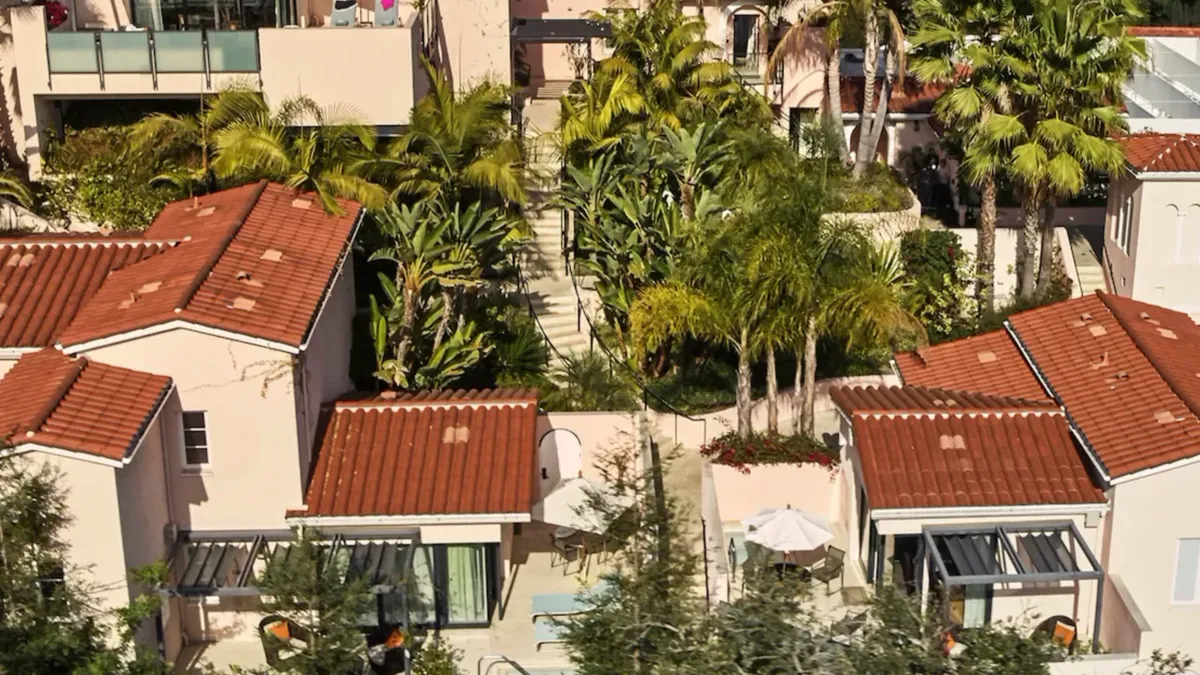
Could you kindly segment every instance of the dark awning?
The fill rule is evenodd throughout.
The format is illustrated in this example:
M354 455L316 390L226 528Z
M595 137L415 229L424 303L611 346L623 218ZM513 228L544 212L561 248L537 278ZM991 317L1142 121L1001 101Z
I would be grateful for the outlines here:
M925 526L922 531L925 547L944 586L955 586L1002 583L1029 583L1074 580L1103 580L1104 570L1072 521L1047 523L1024 523L976 526ZM1080 553L1087 566L1080 566Z
M610 22L587 19L537 19L515 18L512 23L511 38L513 42L540 43L584 43L596 38L608 38L612 36L612 27Z
M181 534L171 561L173 585L168 585L167 592L172 595L195 596L260 595L256 584L268 567L286 567L294 552L292 532L286 530L257 532L186 532ZM375 593L385 593L401 585L411 568L414 551L419 544L419 530L408 532L356 536L334 535L321 539L322 556L343 570L343 578L348 582L363 580Z

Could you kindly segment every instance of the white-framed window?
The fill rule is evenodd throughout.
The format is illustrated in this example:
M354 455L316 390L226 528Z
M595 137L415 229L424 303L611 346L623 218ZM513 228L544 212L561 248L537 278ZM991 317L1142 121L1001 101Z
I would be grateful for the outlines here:
M207 429L207 413L203 411L184 411L181 413L184 444L184 471L195 472L206 468L210 465L209 444L209 437Z
M1174 574L1174 581L1172 587L1172 604L1195 604L1200 603L1200 538L1186 538L1178 540Z
M1122 202L1116 217L1115 227L1113 233L1113 239L1120 249L1127 254L1129 253L1129 246L1131 235L1131 229L1133 210L1133 204L1132 195L1128 195Z

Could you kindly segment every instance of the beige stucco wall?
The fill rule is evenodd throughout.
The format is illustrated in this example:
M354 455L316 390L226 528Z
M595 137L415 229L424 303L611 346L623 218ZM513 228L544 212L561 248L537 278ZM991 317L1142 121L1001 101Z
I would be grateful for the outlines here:
M312 29L277 28L259 30L262 91L268 103L275 106L288 97L304 94L324 106L340 104L350 107L363 122L374 125L398 125L406 123L415 100L424 91L425 77L417 74L414 41L419 42L419 24L414 13L401 13L400 20L403 26Z
M448 70L448 74L456 89L461 90L488 79L506 85L512 82L510 38L509 0L439 0L435 5L439 13L441 40L438 50L444 57L443 67Z
M63 537L70 545L69 560L85 585L94 588L92 595L99 609L111 609L125 605L129 598L126 577L127 569L116 474L118 470L106 465L80 459L34 453L30 458L50 464L60 472L60 485L67 493L66 501L71 517Z
M1162 648L1166 651L1181 650L1193 657L1200 657L1200 604L1182 605L1172 604L1172 592L1178 543L1178 539L1200 537L1200 492L1195 488L1200 482L1200 464L1194 463L1114 486L1111 499L1113 504L1111 544L1106 565L1111 573L1118 574L1149 625L1150 630L1141 636L1141 655L1146 658L1154 648Z
M92 350L85 354L101 362L172 376L177 390L168 401L163 416L169 448L166 454L175 517L180 527L193 530L283 528L285 511L302 503L302 474L298 445L292 357L286 353L181 329ZM200 475L182 474L182 436L180 412L184 410L207 411L211 469Z
M558 412L538 414L536 440L539 446L539 460L538 473L539 493L544 494L553 489L560 480L572 477L562 475L554 448L549 440L544 440L552 430L560 429L569 431L577 437L581 451L577 464L585 477L595 480L601 479L597 465L606 455L639 447L641 435L636 416L632 413L606 412ZM543 470L546 478L542 480Z
M1131 254L1137 264L1128 263L1119 271L1114 263L1114 275L1127 281L1118 291L1139 300L1176 309L1191 314L1194 319L1200 318L1200 175L1190 174L1195 180L1123 180L1119 189L1110 190L1110 213L1105 246L1115 263L1125 257L1112 239L1121 195L1129 193L1123 192L1137 185L1134 208L1137 216L1131 239Z
M351 326L355 308L353 261L348 257L330 292L328 300L313 329L307 350L300 355L303 371L301 386L296 387L296 409L302 413L297 417L299 445L298 451L304 478L306 482L316 440L321 406L354 389L349 374L352 337Z
M752 467L747 475L734 468L715 464L711 467L714 488L722 522L730 529L739 529L742 519L756 514L764 509L790 506L834 521L841 520L838 516L841 488L837 470L831 471L816 465L768 465Z

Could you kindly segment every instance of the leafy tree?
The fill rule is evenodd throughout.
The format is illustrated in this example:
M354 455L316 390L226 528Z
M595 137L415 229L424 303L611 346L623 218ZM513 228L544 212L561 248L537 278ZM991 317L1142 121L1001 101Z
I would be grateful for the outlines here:
M381 208L387 201L387 192L361 175L360 168L365 157L376 150L373 130L358 121L349 110L338 106L322 107L308 97L299 96L284 100L274 112L260 111L247 118L240 118L216 132L213 169L218 177L239 180L265 178L277 181L295 189L315 192L326 212L340 212L335 198L354 199L370 210Z
M6 172L0 172L0 196L26 208L31 208L33 205L33 196L23 179L14 172L8 171Z
M863 65L864 93L860 113L860 134L853 167L853 176L859 179L874 160L875 152L886 123L886 112L894 84L903 84L905 76L904 36L899 17L881 0L832 0L807 10L802 20L788 28L768 63L768 73L773 72L777 65L788 58L798 58L815 19L826 19L827 60L826 64L827 96L830 116L841 131L840 60L840 43L849 22L861 22L864 36L864 55ZM884 73L878 78L879 49L885 40L888 44ZM877 79L882 80L877 102L875 86ZM844 143L839 142L839 148L845 149ZM849 159L843 150L843 159Z
M484 82L458 94L442 74L427 61L422 63L430 83L430 91L414 106L408 130L378 156L364 160L370 173L391 188L393 198L435 199L448 206L478 202L493 206L503 203L522 204L525 200L521 147L508 120L511 105L508 91L500 85Z
M721 121L712 126L702 122L692 132L685 128L677 131L665 125L659 143L660 149L657 160L677 178L682 214L685 220L693 220L696 216L696 188L724 170L730 151L730 144L721 140L723 131Z
M980 229L977 256L976 296L982 314L994 312L994 280L997 177L1004 169L1005 157L997 146L987 140L986 127L993 111L1010 114L1015 93L1013 88L1018 76L1027 73L1029 64L1008 57L1009 45L1017 36L1019 10L1012 0L990 1L966 0L920 0L912 5L918 28L911 40L913 47L912 71L921 81L946 84L947 88L935 104L935 114L951 127L965 154L962 170L968 182L981 190ZM988 35L989 40L975 40L976 35Z
M165 166L156 167L162 171L151 180L171 184L189 195L212 190L216 185L216 178L211 166L219 132L236 122L251 121L270 113L261 95L246 84L235 84L213 95L201 97L199 112L192 114L173 115L164 113L153 113L140 120L129 129L130 146L134 152L143 155L156 155Z
M1021 189L1026 246L1020 261L1020 292L1025 299L1046 291L1053 279L1053 222L1042 211L1056 200L1080 193L1091 174L1119 175L1125 168L1123 150L1113 136L1128 128L1118 108L1123 99L1121 88L1138 62L1146 57L1144 41L1128 34L1129 23L1143 15L1136 0L1094 0L1078 3L1067 0L1036 0L1029 14L1022 16L1004 58L1026 64L1013 86L1016 100L1011 113L992 112L983 128L984 141L995 153L1009 158L1006 172ZM1034 253L1039 237L1041 241L1039 266L1034 267Z
M134 645L134 635L143 622L158 610L158 597L153 594L139 596L128 606L108 612L97 607L96 593L100 590L86 583L86 570L71 564L65 529L72 522L58 473L49 466L20 456L0 459L0 672L36 675L58 675L62 673L133 675L165 675L168 670L155 651ZM165 566L157 565L131 574L131 584L152 590L165 574Z
M462 650L455 649L438 635L423 644L414 656L411 671L412 675L460 675L464 672L457 665L462 659Z
M301 629L306 636L304 648L291 651L267 672L282 672L300 675L337 675L358 671L362 667L363 638L359 626L360 617L374 608L371 593L363 579L346 579L349 561L328 555L329 548L321 544L312 531L299 531L293 541L287 544L291 549L285 563L268 565L259 584L264 597L263 610L265 614L279 615Z

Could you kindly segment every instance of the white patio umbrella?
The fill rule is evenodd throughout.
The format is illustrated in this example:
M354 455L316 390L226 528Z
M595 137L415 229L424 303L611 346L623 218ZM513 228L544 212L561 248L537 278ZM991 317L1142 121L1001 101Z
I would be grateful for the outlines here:
M764 509L756 515L745 518L742 522L746 532L745 539L770 549L781 552L812 551L834 539L828 519L789 507Z
M591 533L602 533L607 529L606 514L595 509L593 495L601 495L614 510L624 509L633 505L633 497L628 495L616 495L607 484L580 477L568 479L560 483L542 500L542 521L550 524L563 526Z

